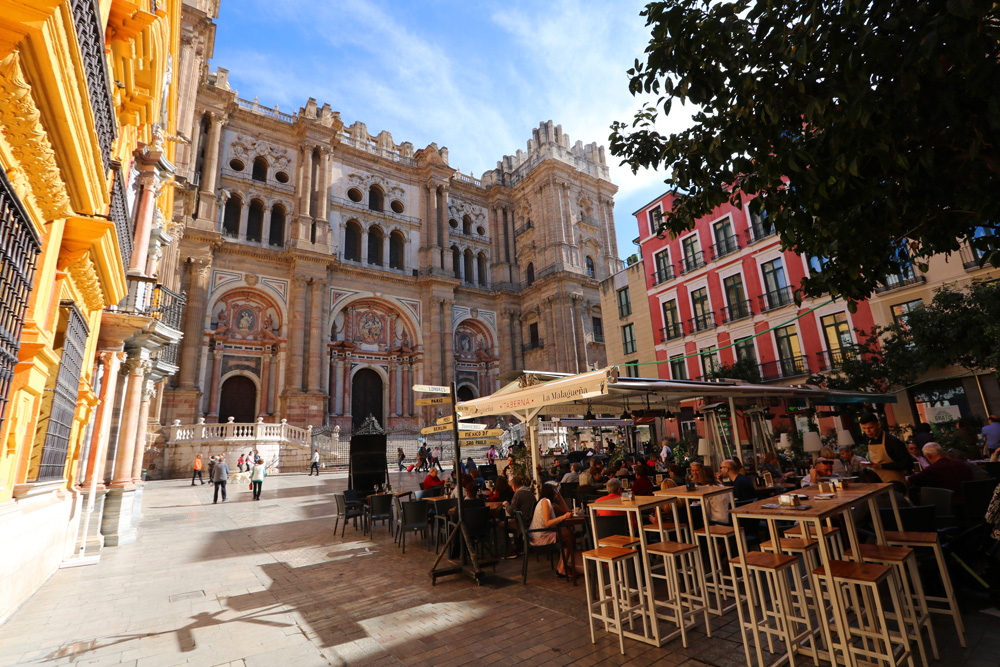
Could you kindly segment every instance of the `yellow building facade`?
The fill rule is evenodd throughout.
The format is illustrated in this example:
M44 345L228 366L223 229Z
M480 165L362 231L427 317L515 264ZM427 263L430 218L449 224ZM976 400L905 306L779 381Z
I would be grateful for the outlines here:
M169 356L180 335L171 325L169 307L182 298L158 283L162 250L171 243L171 162L175 148L176 99L171 72L179 52L180 0L0 0L0 349L0 545L0 624L84 543L100 548L105 524L121 526L126 509L134 517L150 421L155 421L158 388L173 369Z

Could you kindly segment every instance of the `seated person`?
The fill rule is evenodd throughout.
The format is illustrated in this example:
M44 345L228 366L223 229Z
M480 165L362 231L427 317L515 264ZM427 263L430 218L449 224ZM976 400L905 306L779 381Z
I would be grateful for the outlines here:
M505 476L498 476L494 483L493 488L488 498L488 502L502 502L512 500L514 492Z
M464 499L469 500L477 498L478 492L478 487L470 474L463 473L461 476L461 486L465 491ZM451 497L458 498L458 492L459 488L457 485L451 494Z
M842 445L838 451L838 456L833 464L833 473L842 476L857 476L864 467L865 459L853 454L853 447L850 445Z
M801 481L802 488L817 484L826 479L833 477L833 461L828 458L818 458L809 472Z
M443 486L445 483L443 479L440 479L437 467L431 469L423 481L423 489L426 490L439 486Z
M509 516L514 516L516 511L520 511L526 522L529 521L529 517L532 517L535 509L535 496L528 487L524 486L524 482L520 475L514 475L511 481L511 486L513 490L513 494L510 500L505 502L504 506Z
M926 468L917 473L910 475L907 480L911 487L934 487L952 490L954 494L953 500L961 503L962 482L972 481L972 472L968 464L963 461L945 455L943 448L937 443L932 442L923 446L923 454L929 464Z
M550 532L538 532L530 533L528 538L533 545L555 544L559 540L563 546L562 558L557 568L557 573L561 576L576 577L573 561L573 555L575 548L575 535L569 526L564 525L566 520L572 517L572 512L557 513L554 504L555 486L543 483L540 493L540 498L535 506L530 525L530 529L557 529Z
M645 464L641 463L636 466L635 471L636 477L631 489L634 496L649 496L653 495L653 486L651 481L648 476L649 470Z
M618 499L621 499L621 482L616 478L612 478L608 480L606 487L608 492L605 496L598 498L596 502ZM617 510L597 510L596 513L601 516L611 516L621 513Z
M921 451L922 445L915 441L907 443L907 450L913 458L919 465L921 471L929 465L928 460L923 456Z
M572 463L570 467L570 471L565 474L560 481L560 483L573 482L578 482L581 474L581 467L580 463Z
M477 470L477 467L471 455L463 465L462 463L463 472L467 473L471 473L473 470Z
M767 452L763 458L763 462L760 467L761 473L766 472L770 472L775 483L779 483L782 479L786 479L792 475L792 473L786 473L782 471L778 457L775 452Z
M665 490L676 487L681 486L674 481L672 477L665 477L660 484L660 489Z
M675 486L683 486L685 483L685 476L682 468L675 464L669 466L669 480L673 482Z
M739 472L738 464L734 460L730 459L722 462L720 466L720 473L723 483L733 486L734 492L734 499L739 502L753 500L757 500L757 493L753 483L744 475Z
M707 509L706 515L709 522L720 524L730 524L729 510L732 506L732 496L726 492L706 497ZM711 466L699 465L697 474L693 477L696 484L700 486L723 486Z

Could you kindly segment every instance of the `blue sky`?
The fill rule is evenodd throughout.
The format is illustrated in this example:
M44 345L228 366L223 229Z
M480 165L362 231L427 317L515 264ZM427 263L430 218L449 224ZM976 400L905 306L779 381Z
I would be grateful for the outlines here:
M368 0L317 2L310 0L222 0L212 67L226 67L238 96L294 113L310 96L338 111L347 126L360 119L373 135L388 129L396 142L410 141L419 149L433 142L448 147L451 166L479 177L503 156L524 148L533 128L550 119L561 125L572 141L597 142L607 148L612 120L628 120L641 103L628 93L626 71L645 48L649 36L639 12L644 2L584 0L481 2L430 0L419 2ZM624 258L636 250L630 241L638 235L633 212L664 190L663 175L646 171L634 175L607 152L612 181L619 187L615 211L619 255ZM679 129L690 122L687 112L676 111L659 125L662 131Z

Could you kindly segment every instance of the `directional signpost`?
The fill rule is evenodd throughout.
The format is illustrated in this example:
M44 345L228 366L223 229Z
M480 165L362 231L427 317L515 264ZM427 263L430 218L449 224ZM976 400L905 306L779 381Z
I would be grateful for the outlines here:
M499 444L499 440L491 437L502 435L502 429L489 429L483 424L459 424L456 409L457 398L455 384L449 386L429 385L413 385L413 391L422 393L449 394L445 397L417 399L414 404L418 406L450 405L450 414L437 420L436 425L424 427L420 434L427 435L451 431L453 435L455 456L454 471L461 471L461 445L462 441L476 443L494 443ZM459 489L456 508L457 522L442 550L431 569L432 586L439 576L464 573L470 576L480 585L485 574L482 565L477 558L463 519L464 494L459 476ZM450 566L438 567L442 560L450 551L451 545L457 541L459 556ZM471 570L467 565L471 560Z

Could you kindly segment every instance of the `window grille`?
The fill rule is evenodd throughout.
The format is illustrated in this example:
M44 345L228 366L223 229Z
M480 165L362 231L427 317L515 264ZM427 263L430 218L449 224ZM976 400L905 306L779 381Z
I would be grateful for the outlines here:
M9 392L19 351L22 327L32 285L36 260L40 252L40 240L20 201L14 192L2 168L0 168L0 427L2 427Z
M72 9L76 32L81 52L94 119L96 132L105 170L110 169L112 165L112 148L117 134L108 73L105 57L105 46L102 22L96 0L71 0Z
M133 234L126 195L126 191L120 163L116 161L112 165L114 176L111 197L110 216L115 225L124 269L127 274L133 248Z
M60 303L66 323L63 339L61 360L51 400L51 407L38 475L36 481L42 481L62 479L67 456L70 436L79 393L79 385L87 337L89 330L81 312L72 301L65 300Z

